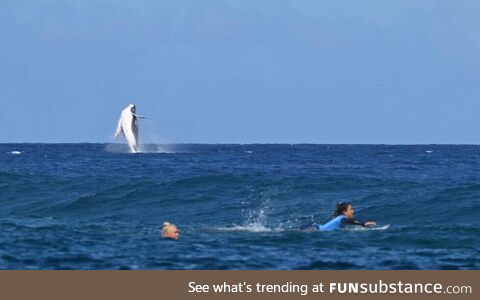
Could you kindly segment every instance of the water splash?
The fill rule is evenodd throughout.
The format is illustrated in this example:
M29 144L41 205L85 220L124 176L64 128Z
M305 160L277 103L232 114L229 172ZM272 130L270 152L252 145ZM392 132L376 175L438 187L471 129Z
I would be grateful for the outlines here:
M237 225L230 227L219 227L215 230L231 232L234 231L243 231L256 233L273 232L283 231L283 229L279 228L269 228L261 224L250 224L246 225Z
M129 150L127 145L126 144L116 143L105 144L105 151L111 153L129 153Z
M139 147L139 153L176 153L176 151L174 149L174 145L170 145L152 144L141 144Z
M177 153L177 151L175 151L175 145L170 145L150 144L140 144L139 147L139 151L136 153L149 153L153 154L157 153L159 154L164 153L168 154L169 153ZM118 143L112 143L110 144L106 144L105 147L105 151L111 153L130 153L127 145L126 144Z

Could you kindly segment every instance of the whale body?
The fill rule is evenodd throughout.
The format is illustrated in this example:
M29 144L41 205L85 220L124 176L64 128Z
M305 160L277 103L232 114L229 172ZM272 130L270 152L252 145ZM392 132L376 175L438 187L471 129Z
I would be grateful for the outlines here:
M135 104L129 104L126 108L122 110L118 123L117 129L115 133L114 138L116 138L122 132L128 145L131 153L138 153L138 118L145 118L137 115L136 114Z

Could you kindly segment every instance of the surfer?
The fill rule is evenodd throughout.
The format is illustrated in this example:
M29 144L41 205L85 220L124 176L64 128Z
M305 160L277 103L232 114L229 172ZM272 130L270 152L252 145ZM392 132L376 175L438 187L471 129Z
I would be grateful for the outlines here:
M170 222L166 222L163 224L162 231L162 237L165 238L177 240L179 239L179 236L180 232L175 224L169 223Z
M341 228L350 225L366 227L371 227L376 225L376 222L370 221L365 222L361 222L354 218L354 209L350 203L339 202L336 206L332 220L323 225L318 224L314 223L301 226L300 229L303 230L312 230L329 231Z

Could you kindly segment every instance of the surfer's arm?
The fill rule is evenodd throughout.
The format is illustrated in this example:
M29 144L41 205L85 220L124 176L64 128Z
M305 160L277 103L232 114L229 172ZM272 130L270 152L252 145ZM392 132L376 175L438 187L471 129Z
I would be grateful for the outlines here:
M345 225L353 225L367 227L371 226L375 226L376 224L375 222L369 221L365 222L361 222L353 218L349 219L346 219L346 218L342 220L342 224Z
M365 226L365 222L361 222L353 218L349 219L345 218L342 221L342 225L352 225L361 226Z

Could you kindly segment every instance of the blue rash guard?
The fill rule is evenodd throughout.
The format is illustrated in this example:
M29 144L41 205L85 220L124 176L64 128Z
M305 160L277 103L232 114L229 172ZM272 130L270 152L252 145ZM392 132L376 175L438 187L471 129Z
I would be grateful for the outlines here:
M356 225L365 226L365 223L352 218L351 219L347 219L344 215L339 215L323 225L317 224L316 223L305 225L300 227L301 230L311 230L330 231L341 228L345 225Z
M345 216L343 215L339 215L325 224L323 225L319 225L319 230L322 231L329 231L341 228L343 219L345 219Z

